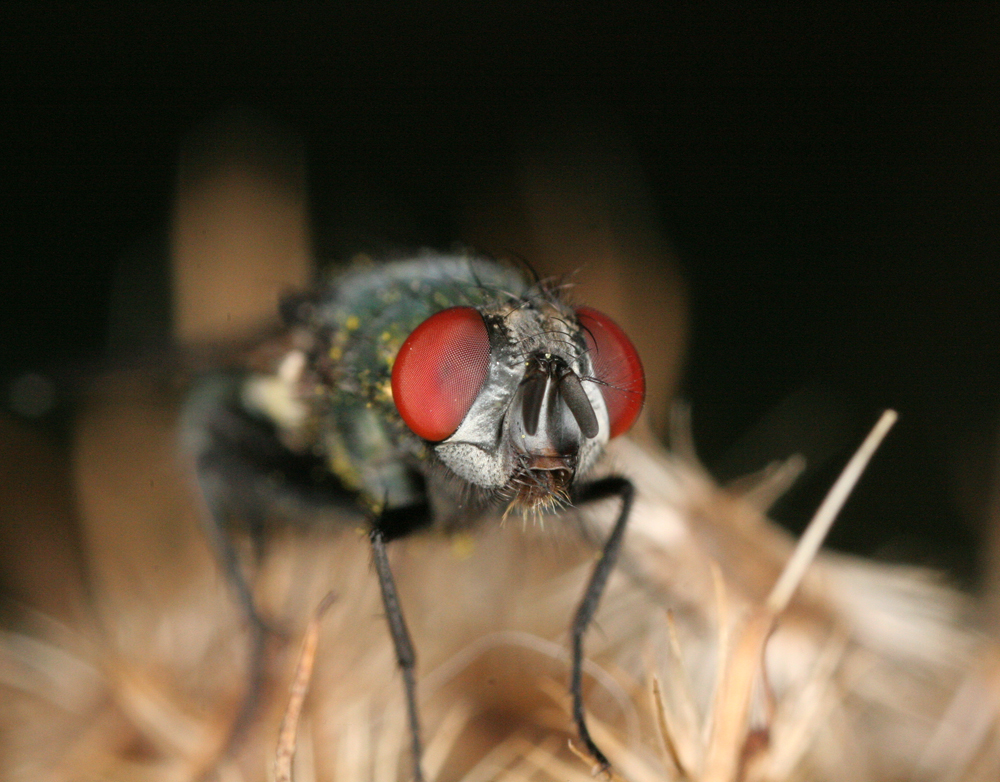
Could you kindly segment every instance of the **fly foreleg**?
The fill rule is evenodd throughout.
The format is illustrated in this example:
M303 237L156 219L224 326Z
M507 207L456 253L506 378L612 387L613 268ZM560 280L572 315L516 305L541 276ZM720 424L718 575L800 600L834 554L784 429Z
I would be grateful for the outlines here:
M385 533L376 525L370 533L375 568L378 578L387 621L395 650L397 661L403 677L406 703L410 728L414 778L415 782L424 782L421 766L422 749L419 718L417 707L415 672L416 658L411 639L404 619L385 547Z
M587 726L584 708L582 688L583 639L596 611L610 574L614 567L620 552L623 536L630 514L635 492L633 484L626 478L618 476L609 476L580 486L574 493L574 504L580 504L617 496L621 498L622 502L619 514L601 552L575 615L571 630L572 638L572 660L570 689L573 717L580 739L588 753L598 762L600 771L606 771L610 766L610 762L593 740Z

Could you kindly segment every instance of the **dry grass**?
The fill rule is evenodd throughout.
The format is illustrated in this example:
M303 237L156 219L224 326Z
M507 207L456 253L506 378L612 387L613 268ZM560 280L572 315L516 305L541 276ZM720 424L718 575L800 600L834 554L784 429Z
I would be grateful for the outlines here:
M796 472L792 461L728 491L716 486L698 466L682 436L672 455L620 441L612 450L608 463L634 477L640 489L623 564L612 580L588 639L587 698L593 732L620 777L634 782L661 780L996 780L1000 774L1000 658L992 642L967 625L968 601L922 572L820 554L786 607L768 598L794 546L763 514ZM262 610L284 632L268 643L266 685L255 719L229 755L224 747L246 689L247 631L184 506L184 485L169 487L168 439L157 444L155 410L169 409L169 400L136 391L129 414L91 414L113 445L90 452L92 482L81 500L104 513L108 529L88 527L88 554L98 589L91 607L73 627L31 614L0 638L0 769L7 780L270 780L398 780L410 773L402 689L384 623L366 538L345 519L338 530L288 531L273 540L254 582ZM420 704L426 731L425 772L434 780L589 780L591 766L573 753L568 701L567 627L595 554L575 523L553 516L540 528L513 519L484 526L467 538L416 537L389 547L419 659ZM133 477L116 463L127 446L114 433L140 438L152 461ZM613 502L581 513L586 528L598 536L614 516ZM313 669L297 667L306 630L315 649ZM291 703L302 715L280 732ZM330 591L334 596L321 620L316 610ZM154 474L158 493L142 497Z

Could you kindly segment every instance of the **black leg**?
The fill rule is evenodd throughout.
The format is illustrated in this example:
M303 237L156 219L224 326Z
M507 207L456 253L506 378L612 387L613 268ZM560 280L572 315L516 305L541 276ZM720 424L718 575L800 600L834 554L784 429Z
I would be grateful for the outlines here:
M611 767L609 761L590 736L585 717L582 688L583 638L594 616L608 579L618 557L634 497L634 485L623 477L611 476L582 485L574 494L574 504L580 504L619 495L622 501L621 509L612 530L603 547L600 558L595 566L572 624L572 662L570 691L572 698L573 718L581 740L587 752L598 762L601 772Z
M424 782L421 766L422 748L416 698L415 665L416 659L411 640L403 616L386 552L384 533L376 526L370 533L374 562L390 632L395 650L398 664L403 676L407 709L411 734L414 775L415 782Z
M251 625L262 630L266 629L264 621L256 610L251 589L240 562L232 539L227 530L223 512L214 507L208 506L208 518L205 523L207 535L210 543L225 572L225 576L236 592L236 596L240 606L246 613ZM261 545L258 540L254 540L255 550Z
M206 501L205 522L206 532L212 547L221 563L228 581L235 589L240 606L246 613L249 623L250 638L247 665L247 693L232 724L224 748L224 754L229 755L237 746L256 715L264 682L265 646L268 629L266 624L255 608L252 592L242 569L232 540L226 531L223 512Z
M264 685L265 646L267 642L268 628L254 606L252 591L241 566L232 540L226 531L226 513L203 493L202 520L205 533L230 585L235 589L237 601L249 620L249 641L247 653L247 679L246 692L221 748L221 757L229 757L237 749L257 714ZM201 779L207 780L215 777L210 769Z

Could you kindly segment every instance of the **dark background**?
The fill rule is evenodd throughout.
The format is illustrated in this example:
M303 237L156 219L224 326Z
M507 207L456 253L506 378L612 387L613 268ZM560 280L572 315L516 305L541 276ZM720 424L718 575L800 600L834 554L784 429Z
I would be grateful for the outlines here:
M706 464L727 479L799 450L811 457L812 471L774 513L799 528L882 407L895 406L902 418L833 532L834 545L878 556L942 566L970 585L977 576L977 548L986 528L997 430L1000 252L1000 14L994 6L939 4L844 12L744 11L708 2L680 12L636 5L616 13L590 3L524 7L437 5L425 13L376 2L308 17L283 2L166 13L135 9L104 15L57 6L6 22L0 34L2 180L0 378L6 383L26 371L97 365L108 356L112 291L138 267L161 268L181 139L220 109L241 106L285 127L304 141L318 254L324 257L350 250L343 217L373 203L389 241L449 247L465 189L477 171L500 167L537 123L558 128L560 106L614 121L635 154L690 288L691 335L682 394L693 406L695 440ZM164 327L163 290L150 292L150 332Z

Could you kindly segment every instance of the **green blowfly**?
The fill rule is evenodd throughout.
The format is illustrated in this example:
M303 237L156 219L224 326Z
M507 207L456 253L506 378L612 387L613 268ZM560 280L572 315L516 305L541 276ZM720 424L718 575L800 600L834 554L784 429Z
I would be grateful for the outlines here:
M186 407L184 444L194 466L205 507L208 531L255 629L256 660L260 658L264 629L226 529L237 519L259 538L265 519L309 522L334 508L355 507L371 520L370 538L389 628L404 680L411 730L415 778L422 781L420 729L415 697L414 654L386 557L385 543L428 526L457 531L498 510L535 514L617 495L621 508L573 619L571 690L574 720L585 748L606 769L608 761L590 737L584 716L581 685L583 639L618 554L634 496L632 482L614 475L590 481L585 478L609 439L628 431L641 410L646 384L637 351L619 326L597 310L564 302L559 285L527 278L516 268L478 257L426 254L412 259L354 267L338 278L282 303L286 332L270 348L278 357L267 370L245 370L206 377L196 386Z

